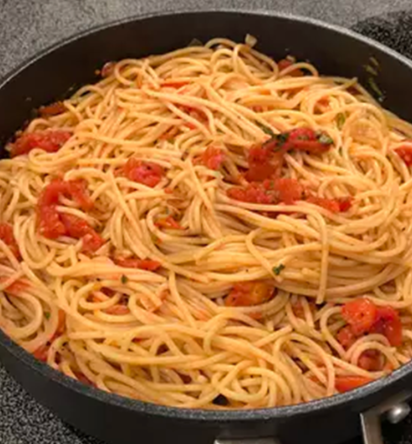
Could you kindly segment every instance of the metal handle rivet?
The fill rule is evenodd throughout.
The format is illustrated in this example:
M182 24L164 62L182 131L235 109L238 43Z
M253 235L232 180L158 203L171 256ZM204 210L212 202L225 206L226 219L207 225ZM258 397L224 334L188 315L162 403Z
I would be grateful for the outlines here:
M411 411L411 407L406 403L399 403L390 408L387 412L387 418L390 423L395 424L399 423L400 422L408 416Z

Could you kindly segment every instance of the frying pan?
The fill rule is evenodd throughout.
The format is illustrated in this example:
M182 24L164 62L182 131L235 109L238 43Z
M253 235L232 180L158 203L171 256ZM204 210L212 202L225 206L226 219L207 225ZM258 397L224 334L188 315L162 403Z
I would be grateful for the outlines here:
M108 61L159 53L186 46L194 37L204 42L213 37L226 37L242 42L247 32L257 37L259 50L278 59L292 53L299 60L310 60L323 74L356 77L374 93L378 93L382 104L405 119L412 121L412 107L404 95L412 83L412 65L410 61L378 43L346 30L310 19L266 12L256 12L203 10L205 11L164 13L138 17L99 27L76 36L47 50L16 70L0 84L0 147L30 118L33 109L66 95L81 85L96 80L95 70ZM177 442L181 444L275 443L294 444L311 442L332 444L341 442L363 432L366 444L381 444L380 420L385 417L394 423L402 419L410 412L406 400L412 395L412 363L404 366L386 377L347 393L303 404L278 408L229 411L212 411L181 409L140 402L104 392L78 382L37 361L0 331L0 359L9 372L28 392L70 424L111 444L121 444ZM367 66L372 59L380 72L372 79Z

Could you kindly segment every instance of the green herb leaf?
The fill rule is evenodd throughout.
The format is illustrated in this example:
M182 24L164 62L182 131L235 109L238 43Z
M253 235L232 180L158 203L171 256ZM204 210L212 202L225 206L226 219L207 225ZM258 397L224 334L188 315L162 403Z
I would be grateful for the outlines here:
M121 283L123 284L127 284L128 280L128 277L124 275L122 275L121 278Z
M318 140L321 144L326 145L334 144L333 143L333 139L328 135L324 133L322 133L318 136Z
M368 83L371 89L376 95L376 99L380 102L382 102L384 98L384 95L382 91L377 84L374 78L372 77L371 76L368 80Z
M375 68L370 65L364 65L364 69L370 74L376 76L378 75L378 71L375 69L377 68Z
M282 264L278 264L280 265L273 267L273 269L272 269L275 275L278 276L285 267L286 266Z
M256 122L257 126L259 126L259 127L263 132L267 134L272 138L276 137L276 135L270 127L264 125L259 122Z
M49 312L45 312L44 314L46 319L48 319L46 320L50 319L50 315L51 316Z
M341 130L346 120L346 116L342 113L338 113L336 119L339 130L340 128Z
M275 137L278 142L278 146L280 146L284 145L287 141L289 137L289 133L285 132L286 133L281 133L275 136Z
M375 58L377 57L371 56L370 59L371 62L374 66L379 67L379 61Z

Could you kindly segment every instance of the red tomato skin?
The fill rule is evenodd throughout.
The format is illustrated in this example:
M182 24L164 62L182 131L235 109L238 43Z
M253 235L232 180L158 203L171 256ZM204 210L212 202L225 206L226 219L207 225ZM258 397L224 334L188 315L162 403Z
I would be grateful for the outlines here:
M357 339L353 332L351 327L349 325L340 329L336 336L337 341L340 343L345 350L349 349L356 341Z
M153 260L145 259L144 260L136 258L122 258L120 257L115 259L115 263L120 266L126 268L134 268L141 269L149 271L156 271L162 265L158 262Z
M365 377L352 375L354 376L337 376L335 379L335 386L337 391L341 393L349 391L355 389L372 381L372 379Z
M94 205L92 200L89 195L87 191L87 181L79 179L77 180L73 180L67 181L67 192L80 207L82 209L85 211L88 211L92 209Z
M277 64L280 72L287 68L293 65L295 63L290 60L286 59L281 59ZM293 77L299 77L304 75L303 71L300 69L296 69L287 74Z
M82 251L85 253L93 253L103 246L105 242L104 240L97 232L93 231L84 235L82 239Z
M164 174L164 169L160 166L155 163L151 162L143 162L131 157L123 167L124 173L129 180L140 183L150 187L155 187L159 183L161 179Z
M13 229L11 225L7 223L0 223L0 238L10 249L12 253L17 259L21 259L19 248L14 236L13 231Z
M36 349L32 354L36 359L41 361L43 362L47 362L48 353L49 347L49 345L45 344Z
M402 343L402 326L400 318L398 312L394 308L390 307L377 307L377 311L376 320L374 327L374 332L382 334L388 339L389 343L393 346L400 346Z
M47 152L52 153L57 152L69 139L73 135L69 132L60 130L50 130L48 131L38 131L30 133L26 133L17 138L15 142L11 146L11 157L24 154L28 154L32 149L39 148Z
M408 142L410 143L404 143L406 144L400 146L394 150L396 153L404 162L408 167L412 166L412 142Z
M160 218L155 222L155 226L159 228L173 229L177 229L181 230L182 226L171 216L168 216L164 218Z
M202 163L208 168L214 170L218 170L221 166L224 161L226 156L223 150L219 148L211 146L210 146L202 153L201 160L202 158Z
M341 211L339 202L336 200L318 197L316 196L310 196L305 200L308 202L321 207L333 213L337 213Z
M351 326L353 333L357 336L370 332L376 320L377 309L375 305L371 301L366 298L358 298L346 303L342 308L342 316L347 323Z
M364 352L363 352L359 358L358 362L358 366L363 369L369 371L381 371L382 369L382 363L381 354L376 350L368 350Z
M66 229L60 218L55 206L43 206L39 208L38 213L38 229L40 234L49 239L55 239L65 234L66 234Z
M226 306L252 306L261 304L269 300L274 292L274 288L269 284L265 282L256 281L252 282L247 282L235 284L229 294L226 298L225 303Z

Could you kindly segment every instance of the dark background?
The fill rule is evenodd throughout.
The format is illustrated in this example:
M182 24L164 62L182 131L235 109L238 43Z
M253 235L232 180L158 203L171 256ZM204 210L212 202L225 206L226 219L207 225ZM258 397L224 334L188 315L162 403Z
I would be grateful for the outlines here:
M56 0L0 0L0 78L39 51L71 35L97 25L139 14L156 11L182 9L195 10L201 8L232 8L258 10L273 10L309 16L356 30L376 39L412 58L412 0L232 0ZM11 379L0 364L0 444L100 444L93 439L85 436L63 423L51 413L43 408ZM412 417L401 425L384 427L385 444L412 444ZM359 444L361 440L355 440L349 444Z

